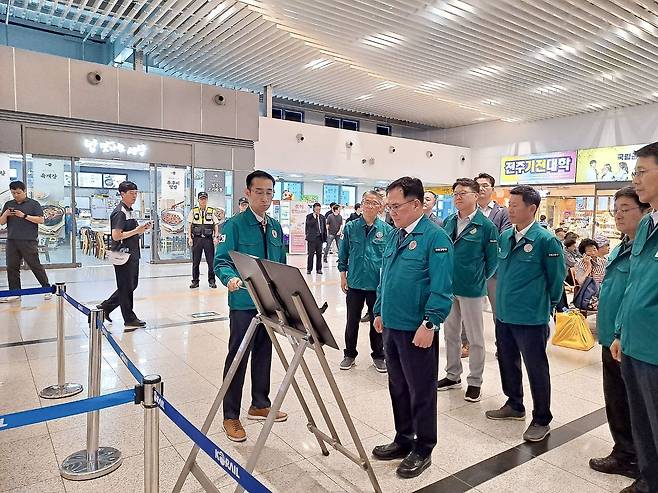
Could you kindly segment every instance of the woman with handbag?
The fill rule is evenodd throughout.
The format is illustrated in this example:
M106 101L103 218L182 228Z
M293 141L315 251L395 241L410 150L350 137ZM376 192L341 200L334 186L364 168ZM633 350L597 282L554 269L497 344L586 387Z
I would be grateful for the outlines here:
M599 309L597 319L597 325L599 341L602 347L603 385L607 417L614 444L613 450L607 457L591 459L588 463L593 470L609 474L617 474L636 479L639 475L636 451L633 442L629 408L624 381L622 377L620 364L611 356L610 346L614 340L615 320L627 286L631 255L631 249L639 222L650 208L649 204L642 203L633 187L627 187L618 191L615 196L614 215L617 229L624 235L624 240L610 254L605 277L599 291Z

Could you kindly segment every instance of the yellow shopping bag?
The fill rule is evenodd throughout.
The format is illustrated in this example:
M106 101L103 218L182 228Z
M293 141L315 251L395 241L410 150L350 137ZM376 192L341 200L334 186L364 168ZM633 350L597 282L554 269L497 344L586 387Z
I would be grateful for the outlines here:
M585 351L589 351L595 344L595 340L589 328L587 321L580 311L574 310L562 313L557 313L556 329L551 342L554 345Z

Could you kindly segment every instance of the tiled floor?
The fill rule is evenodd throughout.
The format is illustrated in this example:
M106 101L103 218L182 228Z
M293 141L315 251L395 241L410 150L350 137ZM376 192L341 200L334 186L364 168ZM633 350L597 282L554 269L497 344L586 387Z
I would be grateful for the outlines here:
M200 427L219 388L228 339L227 294L225 289L210 290L203 280L200 290L188 289L190 264L156 266L145 264L136 297L136 312L149 323L148 328L124 333L118 310L113 314L118 321L111 327L118 342L142 372L162 374L166 397L191 421ZM85 446L85 416L77 416L0 433L0 491L25 492L138 492L143 490L143 432L141 407L128 404L101 412L100 444L120 448L125 461L115 473L90 482L65 481L59 477L58 466L67 455ZM397 479L394 463L372 462L384 492L410 492L438 481L521 443L524 422L488 422L483 413L504 403L493 347L493 326L490 313L485 313L488 350L482 401L476 404L465 402L459 390L439 393L439 439L430 469L414 480ZM40 388L56 383L56 343L49 341L10 346L6 343L55 338L55 301L45 302L39 297L27 297L19 303L0 305L0 414L59 403L38 398ZM254 475L274 492L348 492L371 491L367 474L337 452L322 457L315 438L307 430L303 410L291 391L283 406L291 414L287 423L276 423ZM606 425L602 426L477 486L473 491L556 492L616 492L631 483L628 479L597 474L587 468L588 457L606 455L613 445ZM367 325L362 325L357 366L347 373L337 369L343 353L327 348L326 354L360 436L368 453L374 445L388 442L395 435L386 376L376 372L369 359ZM550 346L555 428L603 407L599 348L586 353ZM114 275L110 266L50 271L51 281L67 281L67 292L90 307L114 290ZM160 453L161 491L171 491L191 447L191 441L165 417L161 416ZM86 320L69 306L65 307L67 380L87 384L88 349ZM325 317L342 346L345 317L345 307L333 258L323 276L307 276L318 301L330 303ZM103 346L102 393L128 388L134 384L133 378L107 343ZM208 435L243 465L253 449L262 424L247 422L248 441L242 445L227 441L218 417ZM222 492L234 491L232 480L207 458L200 455L200 463ZM306 358L333 417L339 410L312 353ZM285 374L275 355L272 373L273 393ZM336 427L344 445L353 446L346 425L336 419ZM183 491L199 491L201 485L190 477ZM192 318L192 313L217 311L209 320ZM249 407L249 378L244 389L243 408ZM305 259L291 256L292 264L302 266ZM306 384L302 383L308 402L314 400ZM26 285L34 283L29 271L23 274ZM310 404L318 421L322 421L316 404ZM441 369L446 365L441 342ZM85 392L71 399L85 398Z

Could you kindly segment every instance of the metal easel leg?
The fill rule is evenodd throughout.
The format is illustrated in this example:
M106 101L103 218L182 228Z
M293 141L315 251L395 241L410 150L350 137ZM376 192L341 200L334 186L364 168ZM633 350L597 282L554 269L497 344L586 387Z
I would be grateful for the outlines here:
M259 323L259 319L253 318L250 324L226 376L200 431L206 436L216 416L218 410L234 377L241 362L245 355L250 343L254 336ZM195 444L192 449L173 489L173 493L179 493L191 471L200 471L199 467L194 467L199 450L199 446Z

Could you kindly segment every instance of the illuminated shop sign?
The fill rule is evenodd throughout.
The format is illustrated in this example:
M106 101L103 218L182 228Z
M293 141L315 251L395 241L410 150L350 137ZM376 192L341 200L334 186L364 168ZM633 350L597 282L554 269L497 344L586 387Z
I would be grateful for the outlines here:
M636 160L634 152L644 146L642 143L638 145L622 146L578 150L577 171L577 183L605 182L619 182L630 181L635 168Z
M84 147L92 154L115 154L136 157L143 157L146 155L148 148L145 144L129 145L117 141L111 140L88 139L84 139Z
M567 183L574 183L576 174L576 151L567 151L525 156L511 156L503 157L501 161L501 185L530 184Z

